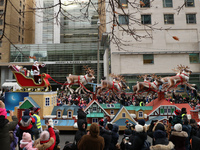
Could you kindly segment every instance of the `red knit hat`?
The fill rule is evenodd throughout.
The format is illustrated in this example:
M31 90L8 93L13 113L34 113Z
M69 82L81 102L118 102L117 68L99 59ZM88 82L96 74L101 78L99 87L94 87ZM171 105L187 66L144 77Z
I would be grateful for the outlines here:
M181 111L180 110L176 110L173 112L177 115L180 115L181 113Z

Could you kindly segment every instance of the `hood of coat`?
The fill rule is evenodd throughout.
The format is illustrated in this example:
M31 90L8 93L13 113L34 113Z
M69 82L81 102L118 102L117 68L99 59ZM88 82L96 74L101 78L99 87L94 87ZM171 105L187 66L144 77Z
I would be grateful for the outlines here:
M165 131L166 130L164 124L161 122L157 122L154 126L152 131L155 132L153 131L160 130Z
M22 116L22 120L25 122L27 122L31 116L25 115L27 116Z
M188 137L188 136L187 132L183 131L179 132L180 131L172 131L171 134L172 135L180 137Z
M158 144L156 145L150 146L150 150L172 150L174 147L174 145L170 140L168 145L164 145Z
M86 120L80 119L79 119L77 123L78 125L78 129L81 130L87 130L82 128L84 127L82 127L84 123L86 128L87 122L84 121Z
M44 144L38 143L39 144L35 145L35 149L36 148L39 150L43 150L47 149L53 145L55 141L54 140L53 138L49 138L51 139L46 143L42 143Z
M1 115L0 118L0 128L4 127L9 121L6 119L5 120L5 116Z
M113 124L113 128L112 131L117 133L119 130L119 126L115 124Z
M136 131L135 136L137 136L143 140L146 140L147 138L147 133L145 132L137 132Z

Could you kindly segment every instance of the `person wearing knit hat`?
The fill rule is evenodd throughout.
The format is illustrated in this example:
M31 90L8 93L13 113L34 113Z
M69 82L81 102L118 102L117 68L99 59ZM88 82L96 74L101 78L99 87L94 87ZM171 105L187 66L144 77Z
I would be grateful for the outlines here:
M99 122L99 125L103 127L104 125L104 120L102 118Z
M139 124L138 124L136 125L135 126L135 131L134 135L133 135L129 138L129 142L127 143L126 144L126 148L128 149L141 150L144 146L144 144L147 139L147 133L144 131L145 127Z
M19 143L22 138L23 132L27 132L31 134L32 140L33 138L34 133L33 128L34 123L35 125L35 120L34 118L30 116L30 111L29 109L25 109L24 114L20 119L18 123L19 127L18 132L19 141L18 139L18 146L20 146L20 144L21 143ZM20 147L18 148L21 149Z
M180 150L185 150L185 145L186 139L188 136L187 132L183 131L182 130L182 124L178 123L179 124L175 124L174 127L174 131L171 132L171 135L169 140L175 145L175 148L173 149Z
M40 134L40 138L35 141L34 143L34 147L38 149L39 150L45 150L43 149L48 150L53 150L55 146L56 140L56 138L55 133L53 129L50 125L48 121L47 123L48 129L48 131L44 131Z
M28 133L24 132L22 138L22 140L20 142L20 148L24 148L28 150L37 150L37 148L33 148L32 146L33 142L32 143L31 135Z
M150 148L152 150L173 150L174 148L174 144L170 141L168 139L166 135L166 132L161 130L157 130L153 133L153 137L154 143Z
M99 131L100 133L98 125L96 123L92 123L94 124L91 124L88 134L83 136L80 140L80 142L78 144L78 150L103 150L104 148L104 138L100 136L99 135Z
M145 120L143 119L139 119L138 121L138 125L139 124L143 126L145 125Z
M11 116L13 121L9 122L9 120L5 118L7 118L7 113L5 108L5 104L0 100L0 127L0 144L1 148L0 149L5 150L10 150L10 139L9 132L10 130L15 128L18 122L18 120L16 116L15 117L13 111L10 111L10 118Z
M171 125L173 126L178 123L182 124L182 120L181 111L179 110L175 110L174 113L173 119L171 121Z

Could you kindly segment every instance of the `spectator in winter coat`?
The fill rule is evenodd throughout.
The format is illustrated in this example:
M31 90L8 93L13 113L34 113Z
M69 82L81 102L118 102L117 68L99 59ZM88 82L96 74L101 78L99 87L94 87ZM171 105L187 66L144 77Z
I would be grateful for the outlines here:
M78 150L103 150L104 146L104 141L103 137L99 136L99 128L97 124L95 123L93 123L90 127L90 129L87 135L84 135L81 139L78 144Z
M135 127L135 131L136 131L132 141L126 142L125 140L126 145L126 149L129 150L133 150L131 149L136 150L141 150L144 145L144 142L147 138L147 133L145 131L145 127L141 126L143 125L137 124Z
M11 116L13 121L11 122L10 123L7 119L7 114L4 103L1 100L0 102L0 147L1 147L0 149L5 150L10 150L10 140L9 131L13 130L16 127L18 120L16 116L14 116L12 111L10 111L10 116Z
M188 136L186 139L185 144L186 150L189 150L190 146L190 138L191 128L192 128L190 124L189 125L189 121L187 117L188 116L183 116L183 121L182 130L186 132L187 132Z
M132 130L130 129L125 129L124 132L124 137L122 138L122 142L120 144L120 148L121 150L125 150L126 145L125 140L128 142L128 141L132 141L133 137L135 134L132 134ZM134 131L134 133L135 133L135 132Z
M149 148L152 150L173 150L174 148L174 144L170 141L168 139L166 135L166 132L161 130L157 130L153 133L153 137L154 143L156 145L153 145Z
M175 150L183 150L187 149L185 147L185 143L186 139L188 136L188 134L184 131L182 131L182 126L179 122L178 124L175 124L174 127L174 131L171 132L171 135L169 140L175 145Z
M13 140L10 145L10 150L15 150L16 147L18 143L18 136L17 138L16 133L19 127L19 125L17 124L13 132Z
M78 125L78 130L75 135L75 138L76 144L79 142L82 136L87 134L86 128L85 128L87 123L82 119L79 119L77 123Z
M25 148L27 150L37 150L37 148L33 148L32 144L33 146L33 143L31 137L31 135L29 133L23 132L22 140L20 142L20 146L21 148Z
M40 134L40 138L35 141L34 143L34 147L38 149L39 150L53 150L55 146L56 140L55 132L54 131L52 127L51 127L49 122L47 123L48 129L48 131L44 131Z
M173 126L178 123L182 124L182 120L181 111L180 110L176 110L175 109L173 118L171 122L172 126Z
M117 124L113 124L112 132L112 136L111 143L109 147L109 150L115 150L116 149L116 145L118 142L119 136L118 132L119 130L119 126Z
M200 139L200 131L198 131L196 135L192 136L191 141L191 149L194 150L200 150L200 145L199 147Z
M25 109L24 114L20 119L18 123L19 127L18 132L17 130L17 135L19 139L18 140L18 146L21 144L19 143L22 138L23 132L27 132L31 134L32 140L33 138L34 133L33 130L33 124L35 124L35 119L31 117L29 113L29 109ZM20 150L21 150L20 146L19 149Z
M100 128L99 126L100 130L100 137L101 135L104 139L105 144L104 149L105 150L109 150L109 148L111 141L112 135L112 131L110 129L108 130L103 127L104 126L104 122L103 119L99 121Z

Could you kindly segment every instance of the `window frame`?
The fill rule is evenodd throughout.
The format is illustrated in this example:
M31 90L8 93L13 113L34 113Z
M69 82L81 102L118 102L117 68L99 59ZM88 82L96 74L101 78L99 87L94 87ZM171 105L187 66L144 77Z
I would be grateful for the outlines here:
M141 24L145 25L145 24L152 24L151 14L142 14L141 17ZM146 16L150 17L150 23L148 21L148 23L145 21L145 17L148 17ZM145 23L145 22L146 22L147 23Z
M45 99L45 106L50 106L50 99L51 98L47 97Z
M186 23L189 24L197 24L196 16L195 12L194 14L188 13L190 14L186 14ZM189 15L194 15L195 21L192 23L190 19L189 20Z
M151 7L151 3L150 0L139 0L145 4L145 6L142 6L140 3L140 7L143 8L150 8ZM147 1L149 2L146 2ZM147 4L149 5L146 5Z
M4 6L4 0L0 0L0 6Z
M125 118L126 117L126 113L122 113L122 118Z
M59 110L57 112L57 118L62 118L61 113L63 112Z
M124 8L128 8L128 0L123 0L127 2L123 3L122 4L122 0L118 0L118 8L122 8L120 7ZM121 5L124 4L124 6Z
M71 118L72 118L72 111L68 111L67 114L68 112L68 118ZM69 116L71 115L71 117ZM70 114L70 113L71 113L71 114Z
M98 123L98 118L92 118L92 123ZM96 120L96 122L93 121Z
M171 1L171 6L169 3L169 2L166 3L166 1L167 1L169 0L164 0L163 1L163 8L173 8L173 0L170 0L169 1ZM170 6L166 6L169 5L170 5Z
M114 110L110 110L110 114L113 115L114 115Z
M166 25L170 24L171 25L171 24L174 24L174 14L164 14L164 23ZM173 21L172 22L170 22L171 21L170 16L173 16ZM169 16L169 15L171 15ZM168 20L166 21L166 20ZM168 17L168 18L167 18ZM170 20L170 21L169 20Z
M185 0L185 7L195 7L195 3L194 0ZM193 5L190 5L190 3L193 3Z
M154 54L143 54L143 64L154 64ZM145 57L149 57L151 55L152 56L152 60L150 59L145 58ZM151 61L152 62L148 63L149 59Z
M119 22L119 24L122 25L129 25L129 15L120 15L118 16ZM124 17L125 17L125 18L121 18ZM126 17L127 17L128 18L126 18Z
M191 64L195 64L200 62L200 58L199 53L193 53L189 54L189 61ZM193 56L195 57L192 57ZM193 60L192 61L192 59L193 59Z
M138 118L143 118L144 115L142 111L138 112Z

